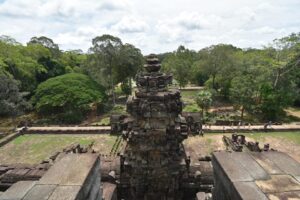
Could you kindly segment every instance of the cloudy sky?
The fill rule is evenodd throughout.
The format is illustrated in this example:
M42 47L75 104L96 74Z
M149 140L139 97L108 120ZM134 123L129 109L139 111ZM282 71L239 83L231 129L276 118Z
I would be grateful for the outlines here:
M8 35L25 44L33 36L39 36L43 35L52 38L63 50L74 49L82 49L86 51L91 45L91 39L102 34L110 34L120 37L124 43L131 43L141 49L144 54L152 53L158 53L175 50L181 44L193 49L198 50L209 45L221 43L229 43L241 47L260 47L269 43L275 38L285 36L291 33L300 31L300 0L44 0L43 0L0 0L0 35Z

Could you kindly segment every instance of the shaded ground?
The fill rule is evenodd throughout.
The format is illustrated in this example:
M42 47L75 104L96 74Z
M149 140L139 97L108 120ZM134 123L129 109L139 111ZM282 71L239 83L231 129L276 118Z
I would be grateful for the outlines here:
M272 133L249 133L245 134L247 140L258 141L262 145L265 143L269 143L271 148L284 152L288 154L300 163L300 132L286 132L282 133L278 132L274 132ZM209 154L215 150L225 150L226 148L222 141L222 137L224 134L218 134L209 133L204 135L204 137L198 136L189 137L184 143L186 149L190 154L193 160L197 159L201 156L204 156ZM231 134L225 134L225 135L231 136Z
M7 144L0 148L0 164L24 163L31 164L36 164L40 162L44 159L46 159L54 153L62 150L66 147L72 144L80 143L82 145L87 145L93 142L95 143L93 147L95 150L100 152L104 154L109 154L112 146L116 138L115 136L105 135L47 135L38 135L24 135L17 138L8 144Z

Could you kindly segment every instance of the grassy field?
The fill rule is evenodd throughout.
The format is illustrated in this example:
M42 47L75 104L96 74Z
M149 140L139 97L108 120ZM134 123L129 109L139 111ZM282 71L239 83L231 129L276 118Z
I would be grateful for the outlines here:
M54 153L62 150L69 145L78 143L82 145L87 145L93 142L95 143L93 147L96 151L100 152L103 154L108 154L116 138L115 136L105 135L50 135L24 135L17 138L8 144L0 148L0 164L23 163L32 164L36 164L45 159L46 159Z
M183 90L182 92L181 90L182 102L183 100L185 107L184 105L183 111L186 112L200 112L200 109L196 103L196 96L199 91L197 90L190 90L192 91L187 90Z
M69 145L78 143L82 145L86 145L95 142L93 148L98 152L102 154L109 154L112 147L116 139L116 136L106 135L52 135L24 135L17 138L8 144L0 148L0 164L8 164L19 163L36 164L47 158L57 151L60 151L64 148ZM266 133L245 133L247 141L256 141L260 142L261 146L265 143L269 143L271 148L287 153L300 162L300 132L270 132ZM197 159L198 157L207 155L216 150L225 150L226 148L222 141L223 134L217 133L208 133L203 136L205 137L197 136L192 136L187 139L184 142L186 150L189 152L193 159ZM225 134L230 137L232 134Z
M245 133L246 140L251 141L258 141L263 148L263 144L268 143L270 144L270 147L276 150L284 152L288 154L298 161L300 162L300 131L298 132L279 132L257 133ZM203 136L205 137L197 136L189 137L184 143L188 151L190 151L192 155L196 158L200 155L204 156L209 154L214 151L219 150L225 150L226 148L222 141L223 135L231 136L231 134L208 133Z
M197 94L200 90L181 90L181 94L182 98L185 98L183 99L188 98L195 98Z

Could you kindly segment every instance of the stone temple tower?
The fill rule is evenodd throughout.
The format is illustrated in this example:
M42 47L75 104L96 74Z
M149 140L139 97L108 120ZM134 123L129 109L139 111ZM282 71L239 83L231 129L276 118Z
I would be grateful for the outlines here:
M121 119L122 135L125 142L125 149L121 155L120 170L120 192L124 199L145 199L149 200L182 199L183 193L181 184L184 176L188 174L190 162L189 156L186 155L182 142L187 136L187 126L185 118L181 116L182 106L180 99L180 91L168 89L168 85L172 83L172 76L160 72L161 66L158 59L154 54L147 57L146 64L144 65L145 71L140 73L136 76L137 90L134 96L129 97L127 104L127 112L131 115L125 116Z

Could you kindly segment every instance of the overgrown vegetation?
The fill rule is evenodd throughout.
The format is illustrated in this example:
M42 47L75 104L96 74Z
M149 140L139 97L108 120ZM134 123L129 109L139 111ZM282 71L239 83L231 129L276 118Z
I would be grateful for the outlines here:
M83 87L77 87L68 81L69 87L62 87L63 83L62 79L67 79L66 74L79 74L89 77L100 85L92 88L103 97L103 90L107 94L109 102L117 105L115 88L121 88L117 93L126 96L132 93L132 80L143 64L144 60L140 50L132 45L123 43L120 38L109 35L102 35L94 38L87 54L80 50L62 51L54 41L44 36L32 38L26 45L22 45L12 38L5 36L0 36L0 74L3 80L11 81L12 85L2 84L3 90L14 91L14 98L7 99L2 92L0 105L14 105L12 109L5 106L0 116L5 116L9 113L3 113L5 109L17 114L9 115L15 116L23 111L32 111L37 112L42 116L50 117L50 121L53 114L65 113L60 117L56 118L61 122L78 122L83 119L88 107L99 103L99 98L93 98L89 89L88 94L69 102L76 102L74 106L60 100L67 97L66 91L84 94ZM162 63L162 69L166 72L171 72L175 78L174 82L180 87L184 87L188 84L204 86L211 92L213 101L224 101L230 103L240 113L240 119L253 115L263 120L281 120L285 114L285 109L291 106L300 106L300 32L275 40L271 44L261 49L242 49L232 45L224 44L213 45L196 51L188 49L180 45L176 51L158 55ZM55 77L59 77L61 86L56 85L51 97L45 92L37 94L45 85L51 84L46 81L58 82ZM188 100L184 111L200 111L194 101ZM34 103L33 107L29 106L30 101ZM78 105L76 101L80 102L83 107ZM37 102L44 98L43 103ZM6 98L6 104L2 101ZM49 118L44 120L48 122ZM104 109L96 109L100 111Z
M213 45L197 52L181 46L175 51L164 56L163 65L163 71L172 72L179 83L180 88L190 83L198 85L203 85L208 89L213 91L214 100L221 100L229 102L234 105L236 109L240 110L241 115L240 118L243 119L245 111L251 114L258 116L263 120L279 120L284 114L284 109L292 105L299 106L300 92L300 33L294 34L289 35L289 36L274 40L271 44L261 49L241 49L231 45L223 44Z
M87 55L80 50L62 51L56 43L51 39L43 36L39 37L33 37L25 46L8 36L0 36L0 65L1 85L0 102L1 111L0 116L16 116L24 111L35 111L45 119L41 120L47 122L53 122L68 123L77 123L84 119L86 113L90 110L91 106L108 99L104 97L106 92L115 101L114 89L116 85L121 84L122 92L127 95L131 93L131 80L142 65L143 61L143 57L139 49L130 44L123 44L119 38L109 35L104 35L92 39L92 45ZM32 110L30 108L30 103L33 103ZM7 96L6 91L9 91L9 97ZM25 109L24 105L28 105Z

